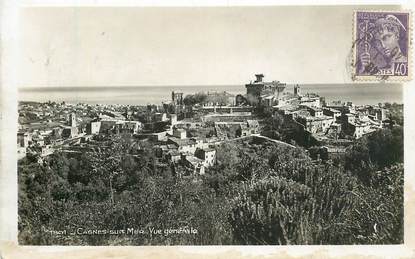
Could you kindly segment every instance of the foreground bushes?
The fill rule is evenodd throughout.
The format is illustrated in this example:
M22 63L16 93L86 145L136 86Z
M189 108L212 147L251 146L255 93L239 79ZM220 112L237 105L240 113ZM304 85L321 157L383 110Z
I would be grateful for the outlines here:
M354 167L346 169L332 164L312 161L303 149L278 146L259 139L223 145L217 149L217 164L208 170L205 176L179 179L175 177L171 166L159 166L150 150L136 157L129 156L130 140L117 139L98 151L74 157L64 154L56 153L42 164L26 160L19 161L19 240L21 244L108 245L182 245L268 244L386 244L403 242L403 165L399 156L393 157L386 163L373 163L368 167L364 159L373 151L365 151L361 142L357 143L347 159L355 162ZM146 230L146 234L124 235L53 235L44 230L60 230L75 231L80 228L117 230L130 228ZM148 233L149 229L179 229L183 227L197 229L197 234L185 234L160 235ZM398 135L386 133L381 137L382 145ZM368 150L372 150L378 138L374 137Z

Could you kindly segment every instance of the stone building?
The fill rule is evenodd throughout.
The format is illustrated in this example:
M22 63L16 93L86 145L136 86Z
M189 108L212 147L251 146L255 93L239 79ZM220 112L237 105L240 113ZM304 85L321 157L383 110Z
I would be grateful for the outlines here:
M253 106L272 106L278 104L278 100L282 94L287 84L277 81L267 82L263 81L264 75L262 74L256 74L256 80L245 85L247 93L246 97L249 104Z
M214 165L216 161L216 150L211 148L205 148L203 149L197 149L195 152L195 156L200 159L203 160L203 164L205 167L209 167Z
M182 153L189 153L194 154L196 150L196 149L201 148L201 149L206 148L210 145L202 139L198 138L191 138L181 139L174 137L170 137L167 143L170 144L176 145L178 151Z
M173 126L177 124L177 114L170 114L169 116L170 124Z
M322 117L323 115L323 110L321 108L315 107L310 107L308 106L306 107L308 112L309 112L311 116L318 117Z
M299 85L298 84L294 86L294 95L297 97L301 96L301 89Z
M31 141L30 134L26 132L18 132L17 135L17 141L18 147L22 147L27 148L29 145L29 141Z
M87 134L96 134L100 133L101 125L101 121L97 120L94 120L89 123L88 122L87 128L86 130Z
M238 127L236 131L236 136L238 137L249 136L253 134L258 134L259 132L259 124L257 120L247 120L247 121L243 123L239 123Z
M187 133L185 129L178 128L174 128L173 131L173 136L178 138L181 139L185 139L187 137Z
M62 131L62 138L73 138L77 136L78 136L78 128L76 127L65 127Z
M193 174L197 174L202 175L205 173L205 166L203 165L204 161L192 155L188 154L181 154L181 160L180 160L183 165L192 171Z
M75 113L71 113L69 116L68 122L68 126L65 126L62 131L61 133L61 137L64 138L73 138L78 136L79 132L79 130L77 126L76 114Z
M75 113L71 113L69 116L69 126L74 127L78 126L77 125L76 115Z
M332 117L327 116L317 117L307 116L305 117L301 116L296 118L296 121L304 126L304 129L311 133L325 133L330 127L334 120Z
M341 111L331 108L324 107L323 110L323 115L330 116L334 118L332 119L337 119L340 115L341 117Z

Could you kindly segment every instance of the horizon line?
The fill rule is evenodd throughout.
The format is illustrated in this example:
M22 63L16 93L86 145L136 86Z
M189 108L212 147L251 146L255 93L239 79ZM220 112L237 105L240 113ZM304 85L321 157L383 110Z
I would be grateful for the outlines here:
M57 90L57 89L64 90L70 90L75 88L84 89L88 88L89 89L98 88L96 89L111 88L134 88L165 87L198 87L196 86L205 87L228 86L245 86L246 82L242 84L189 84L157 85L88 85L84 86L78 85L69 86L71 85L57 86L25 86L17 87L17 91L48 90L52 89ZM326 85L327 87L332 86L338 87L343 86L355 86L359 85L370 86L386 86L397 85L402 86L403 84L396 82L386 82L382 83L376 82L372 83L368 82L357 82L355 83L303 83L304 84L296 83L286 83L287 86L292 86L296 85L303 86L319 85L323 86Z

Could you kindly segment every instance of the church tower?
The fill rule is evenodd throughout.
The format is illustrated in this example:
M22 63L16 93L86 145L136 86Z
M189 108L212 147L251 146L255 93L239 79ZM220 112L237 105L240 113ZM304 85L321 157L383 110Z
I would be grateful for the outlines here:
M75 113L71 113L69 117L69 126L74 127L78 126L77 125L76 119L76 115Z
M183 93L179 92L174 92L173 90L172 95L172 101L173 105L183 105Z
M294 86L294 95L297 96L301 96L301 89L299 85L298 84Z

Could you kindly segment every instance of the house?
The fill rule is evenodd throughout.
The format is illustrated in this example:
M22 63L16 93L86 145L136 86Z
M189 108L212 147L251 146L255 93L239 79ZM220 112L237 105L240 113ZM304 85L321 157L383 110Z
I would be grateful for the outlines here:
M111 132L115 126L116 122L115 120L101 120L101 123L99 129L99 133L103 133L107 134Z
M269 95L263 95L260 97L261 101L261 104L266 107L271 107L275 105L276 103L277 105L277 98L273 95L267 94Z
M171 137L168 139L168 143L173 144L176 146L178 151L182 153L189 153L194 154L197 148L207 148L209 144L202 139L197 138L181 139L175 137Z
M309 93L300 97L300 105L306 106L309 107L321 107L321 100L320 96L319 96L315 94Z
M170 119L170 124L173 126L177 124L177 114L171 114L169 115Z
M113 111L103 111L102 114L99 115L100 119L105 120L112 120L116 121L119 120L123 120L127 119L125 117L122 113Z
M327 116L317 117L308 116L302 117L304 116L300 116L295 119L298 123L299 123L303 125L305 130L309 131L311 133L325 133L330 127L334 120L332 117Z
M176 163L180 161L181 157L181 155L177 150L173 149L174 150L169 150L167 154L166 155L166 159L173 163Z
M167 131L164 131L160 132L156 132L148 134L141 134L144 136L148 135L149 136L151 140L156 141L166 140L165 139L166 137L168 132Z
M73 138L77 136L78 136L78 128L76 127L66 126L68 127L63 128L62 135L60 135L64 138Z
M167 114L165 113L156 113L152 116L154 116L154 121L157 122L164 122L170 120L167 118Z
M86 134L91 135L101 133L123 133L136 134L142 129L143 125L141 122L137 121L132 121L116 120L111 118L107 119L97 119L92 121L87 125L86 130Z
M19 160L25 157L26 157L27 148L25 147L18 146L17 149L17 159Z
M372 132L376 130L371 127L370 123L366 122L356 121L354 123L350 123L349 126L349 130L351 131L352 135L355 139L358 139L362 137L362 136Z
M182 154L181 157L181 162L182 164L193 172L193 174L197 174L202 175L205 173L205 168L203 164L204 162L203 160L191 155Z
M259 132L259 122L256 120L247 120L247 124L249 131L250 129L251 134L258 134Z
M41 148L40 156L43 157L48 156L52 154L53 154L54 150L54 149L51 145L47 145Z
M237 137L250 136L251 134L250 130L247 125L248 124L242 123L241 123L238 128L236 134Z
M341 114L340 118L343 123L353 124L355 121L356 120L355 115L350 113L347 113L342 115Z
M81 137L81 143L86 143L92 140L93 135L85 135Z
M95 120L91 121L87 126L87 130L86 128L87 134L96 134L100 133L101 125L101 121L98 120Z
M211 148L205 148L203 149L197 149L195 152L195 156L200 159L203 160L203 164L205 167L209 167L214 165L216 161L216 150Z
M159 158L162 158L164 155L168 150L168 149L167 145L156 145L152 148L154 149L155 156Z
M170 159L166 156L172 151L177 151L177 146L172 144L163 144L159 145L155 145L154 147L155 155L160 158L164 158Z
M43 135L37 134L33 134L32 136L31 143L34 144L38 145L39 146L44 146L45 144L44 138ZM29 143L30 145L30 142Z
M330 116L331 116L336 120L340 115L341 117L341 111L331 108L325 107L323 109L323 115Z
M360 138L364 135L370 133L382 126L375 123L366 117L358 116L356 119L356 116L352 114L345 114L341 116L342 132L347 135L352 136L356 139Z
M142 126L142 125L140 122L136 121L118 121L116 125L116 132L119 133L123 133L136 134L141 130Z
M373 115L375 120L379 120L380 121L386 120L386 109L385 109L378 107L369 107L368 111L370 115Z
M29 141L31 141L31 137L30 137L29 133L25 132L18 132L17 135L17 141L18 147L28 147L29 145Z
M259 132L259 124L257 120L248 120L244 123L240 123L238 126L238 128L236 131L236 136L238 137L249 136L253 134L258 134Z
M322 117L323 115L323 110L317 107L309 106L305 106L307 107L307 111L309 111L310 115L314 117Z
M187 134L185 129L178 128L174 128L173 131L173 136L178 138L181 139L185 139L187 135Z

